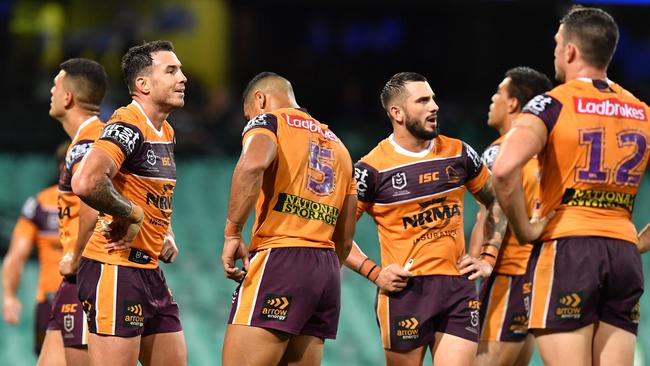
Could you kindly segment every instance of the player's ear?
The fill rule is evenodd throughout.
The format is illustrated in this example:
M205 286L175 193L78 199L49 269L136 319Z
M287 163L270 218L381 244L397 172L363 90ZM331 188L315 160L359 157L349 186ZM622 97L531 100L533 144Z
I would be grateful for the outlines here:
M144 94L149 94L150 92L150 86L149 79L143 75L136 77L136 78L134 82L136 90L137 90Z
M388 112L391 118L397 122L399 123L403 123L404 121L404 113L401 107L400 107L396 105L391 105L389 108Z
M578 55L579 51L577 47L574 43L568 42L564 50L565 54L565 59L567 63L567 64L575 61Z
M261 90L256 90L254 93L254 99L255 103L259 109L264 110L265 107L267 102L265 94L260 91Z
M517 112L521 110L521 107L518 99L514 97L509 97L508 100L508 113L513 113Z
M74 97L72 93L73 92L67 91L64 94L64 108L68 109L69 108L72 106L74 98Z

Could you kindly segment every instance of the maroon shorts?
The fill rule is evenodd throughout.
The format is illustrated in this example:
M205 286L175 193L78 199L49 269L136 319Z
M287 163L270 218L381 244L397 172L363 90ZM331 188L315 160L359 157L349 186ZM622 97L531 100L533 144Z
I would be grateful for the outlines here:
M529 317L529 328L568 331L574 330L599 321L604 322L636 334L639 321L639 301L643 291L643 276L641 258L637 246L630 242L609 238L584 236L586 237L568 237L546 242L534 247L529 264L532 280L531 306Z
M78 347L87 346L88 332L86 316L77 295L77 289L75 280L63 279L57 291L48 325L48 330L60 330L65 347Z
M486 342L524 342L528 333L528 306L530 289L531 285L526 275L506 275L494 273L490 278L482 282L479 295L481 303L480 314L481 331L480 340Z
M55 294L53 293L48 293L44 302L37 303L35 311L35 334L34 351L36 355L39 355L42 347L46 332L48 328L48 323L51 315Z
M255 252L251 259L248 273L233 295L233 302L229 319L230 324L245 325L277 330L294 335L308 335L323 338L335 339L337 331L340 308L340 267L335 251L328 249L306 248L274 248Z
M179 308L171 294L161 268L146 269L107 264L82 257L78 272L77 281L79 298L87 315L89 331L94 334L110 335L123 337L146 336L151 334L177 332L182 330L179 317Z
M478 343L479 319L479 303L475 283L464 276L450 276L436 275L414 277L410 279L405 289L398 293L389 295L379 291L376 304L377 319L381 334L382 344L385 349L404 351L410 350L432 343L436 332L454 335Z

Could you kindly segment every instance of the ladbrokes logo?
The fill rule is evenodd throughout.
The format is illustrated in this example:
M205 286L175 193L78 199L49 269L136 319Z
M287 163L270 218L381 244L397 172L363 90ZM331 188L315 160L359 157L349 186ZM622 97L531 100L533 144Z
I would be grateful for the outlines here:
M420 335L420 326L419 322L417 318L413 316L403 316L399 317L396 317L396 335L399 339L404 340L414 340L419 339Z
M262 320L272 320L285 321L287 318L291 303L292 296L272 294L267 294L263 303L260 316Z
M308 130L313 133L318 133L326 139L338 142L339 140L333 132L328 129L324 130L319 123L312 119L303 119L299 117L285 114L281 114L286 121L288 125L295 128L299 128Z
M581 206L597 208L622 208L632 213L636 195L621 192L601 191L589 189L585 190L569 188L565 190L561 203L570 206Z
M125 301L124 310L124 327L142 327L144 324L144 320L145 318L143 313L143 309L141 304L136 302Z
M577 319L581 317L581 293L569 293L560 295L556 309L556 316L563 319L572 318Z
M310 220L318 220L332 226L336 225L337 220L339 213L339 209L335 207L313 201L297 196L286 193L280 193L276 204L273 210L298 216Z
M594 98L582 98L574 97L574 104L575 112L579 114L599 115L600 116L631 119L642 121L647 121L645 109L641 106L633 104L622 102L615 98L613 98L602 100Z

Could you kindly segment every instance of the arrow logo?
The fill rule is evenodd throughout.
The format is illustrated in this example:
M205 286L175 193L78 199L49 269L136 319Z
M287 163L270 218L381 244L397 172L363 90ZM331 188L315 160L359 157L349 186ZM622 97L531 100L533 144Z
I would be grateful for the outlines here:
M139 316L142 316L142 307L140 304L136 304L136 305L126 307L128 308L126 309L130 312Z
M283 297L278 297L267 299L267 304L272 306L283 310L284 309L289 305L289 301L287 297L281 296Z
M414 317L412 317L398 322L398 325L403 328L412 330L416 329L419 324L418 320Z
M561 297L559 301L562 305L575 308L579 306L581 303L581 297L576 293L571 293Z

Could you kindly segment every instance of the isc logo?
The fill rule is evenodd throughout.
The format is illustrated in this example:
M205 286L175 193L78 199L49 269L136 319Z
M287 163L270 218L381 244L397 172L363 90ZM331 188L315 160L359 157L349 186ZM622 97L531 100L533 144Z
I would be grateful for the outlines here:
M419 174L418 178L419 184L430 183L428 182L438 181L439 179L439 172L431 172L427 173Z
M61 309L61 313L75 313L77 308L77 304L73 303L68 303L70 304L62 304Z

